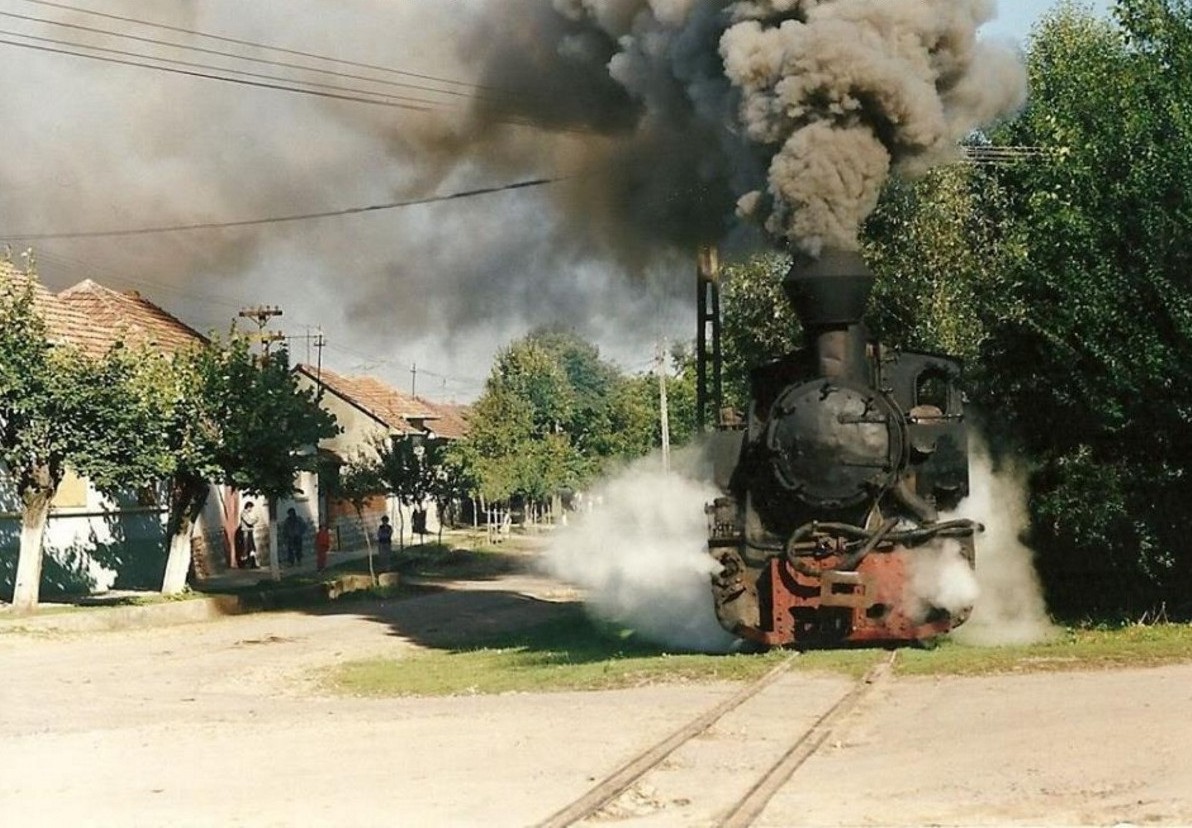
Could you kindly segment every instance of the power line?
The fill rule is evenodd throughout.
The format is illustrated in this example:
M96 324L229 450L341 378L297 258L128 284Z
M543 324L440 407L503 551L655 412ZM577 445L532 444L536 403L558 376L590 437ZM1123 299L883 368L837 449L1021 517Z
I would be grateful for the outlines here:
M50 233L0 233L0 238L17 241L113 237L122 237L174 232L221 229L274 224L353 215L474 197L502 192L548 185L564 180L563 178L539 178L510 184L467 190L448 194L366 206L301 214L254 219L220 222L212 222L118 230L85 231Z
M27 3L85 14L93 16L206 38L217 41L267 50L280 53L320 60L408 77L457 86L491 90L501 92L499 88L377 65L267 44L191 29L102 12L47 0L23 0Z
M386 93L342 87L294 78L282 78L207 64L203 64L89 45L20 33L4 32L22 38L89 50L142 58L142 61L84 53L69 49L1 39L0 44L43 52L76 57L113 64L153 70L183 76L219 81L252 87L344 101L390 107L416 112L429 113L432 109L448 107L448 102L403 97ZM494 117L490 119L497 123L533 128L541 125L530 119L511 116ZM281 82L267 82L160 65L169 63L252 77L273 79ZM559 132L592 133L593 129L577 126L555 127ZM325 87L329 92L305 87ZM286 81L304 86L288 86Z
M85 262L61 254L51 253L39 248L38 253L39 260L59 263L63 271L77 277L88 278L93 274L103 276L109 287L123 283L141 285L158 291L176 293L192 301L238 311L252 303L247 299L234 302L216 298L210 295L184 291L170 285L149 280L137 279L107 271L91 262ZM482 386L486 380L473 377L443 374L419 367L419 373L442 380L445 386L449 383L457 389L473 390ZM379 359L343 346L325 342L323 346L358 359L367 360L374 365L406 365L405 361L397 358ZM307 328L317 327L321 330L321 325L305 324ZM286 339L303 339L299 336L286 336ZM162 306L168 314L174 312ZM303 320L295 320L299 324L303 324ZM321 332L318 336L327 336ZM78 273L70 273L77 269Z
M70 50L0 39L0 44L39 51L79 57L109 63L151 69L173 74L222 81L241 85L308 95L338 100L386 106L402 109L425 112L429 109L424 106L416 106L381 100L366 98L354 95L338 94L276 84L260 82L155 65L70 51Z
M0 29L0 34L29 40L127 57L138 58L195 69L205 69L265 80L294 83L351 95L375 96L378 100L369 102L379 103L394 101L415 105L410 107L422 112L427 107L443 107L443 102L350 88L319 82L253 72L208 64L163 57L64 40L44 37L8 30ZM166 68L137 63L129 63L146 68ZM83 54L71 52L73 56L90 57ZM288 91L307 91L295 88ZM234 80L230 78L219 78L226 80Z
M481 97L475 93L453 89L439 89L421 84L390 80L320 68L296 63L249 56L221 50L195 46L89 26L11 12L0 11L0 16L95 34L153 45L244 61L357 80L362 80L366 82L470 99ZM267 45L257 44L258 48L271 49ZM99 48L80 44L71 44L89 48ZM335 58L321 57L328 62Z

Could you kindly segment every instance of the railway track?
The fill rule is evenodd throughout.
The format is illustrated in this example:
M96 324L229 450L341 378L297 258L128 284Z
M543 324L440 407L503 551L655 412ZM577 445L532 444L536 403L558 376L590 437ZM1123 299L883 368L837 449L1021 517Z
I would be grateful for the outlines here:
M585 794L538 824L537 828L564 828L582 823L598 815L653 773L657 773L668 759L774 685L787 674L798 655L793 654L762 677L629 760L599 782ZM709 823L724 828L746 828L756 822L769 802L806 761L831 738L847 715L875 690L889 673L897 654L893 651L880 661L811 723L786 742L780 756L751 776L754 783L727 808L716 808L717 813Z

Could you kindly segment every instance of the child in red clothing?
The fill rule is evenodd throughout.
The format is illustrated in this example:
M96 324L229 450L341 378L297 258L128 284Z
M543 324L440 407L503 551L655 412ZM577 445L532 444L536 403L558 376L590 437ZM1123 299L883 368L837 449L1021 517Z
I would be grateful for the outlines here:
M326 567L327 559L331 544L330 534L326 524L321 524L315 536L315 543L316 561L317 569L321 571Z

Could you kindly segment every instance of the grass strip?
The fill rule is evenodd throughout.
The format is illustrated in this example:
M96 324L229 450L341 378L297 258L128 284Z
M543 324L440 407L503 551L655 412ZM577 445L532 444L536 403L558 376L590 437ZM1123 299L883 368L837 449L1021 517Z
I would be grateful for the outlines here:
M707 655L671 653L621 629L590 620L579 607L569 608L560 620L514 634L486 640L466 649L427 651L399 659L378 658L347 662L323 673L321 682L326 690L360 696L415 696L604 690L656 684L713 681L749 681L760 677L787 654L783 650L755 655ZM1143 668L1192 661L1192 625L1167 624L1152 626L1131 625L1112 629L1068 629L1051 641L1030 645L976 648L945 639L934 649L904 648L894 668L899 676L967 676L1102 669ZM795 663L796 670L840 674L858 679L883 653L878 648L808 651Z

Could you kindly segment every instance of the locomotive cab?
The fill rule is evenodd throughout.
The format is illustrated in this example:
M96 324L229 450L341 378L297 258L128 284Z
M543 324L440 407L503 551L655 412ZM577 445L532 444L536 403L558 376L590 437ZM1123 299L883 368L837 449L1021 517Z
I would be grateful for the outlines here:
M716 435L720 497L709 506L709 550L723 568L713 579L714 600L720 624L738 636L765 646L818 646L860 642L912 641L932 638L963 622L971 608L940 605L923 585L944 559L974 563L973 535L980 527L968 520L939 521L939 511L953 509L968 493L967 456L959 362L946 356L889 349L872 340L860 320L873 279L855 253L829 252L814 261L797 263L784 284L800 316L808 340L805 347L754 371L751 380L751 404L744 432ZM738 452L727 468L725 445L735 444Z

